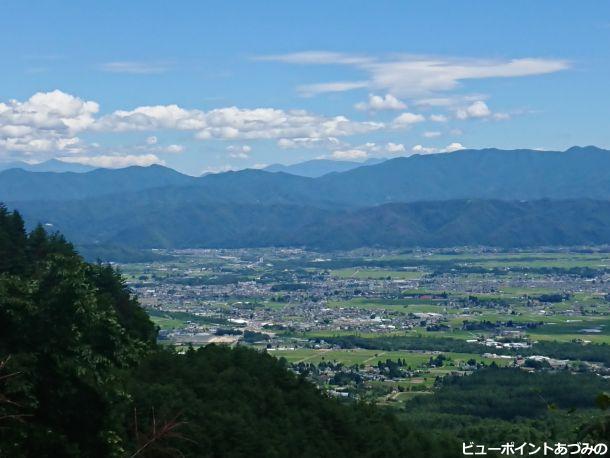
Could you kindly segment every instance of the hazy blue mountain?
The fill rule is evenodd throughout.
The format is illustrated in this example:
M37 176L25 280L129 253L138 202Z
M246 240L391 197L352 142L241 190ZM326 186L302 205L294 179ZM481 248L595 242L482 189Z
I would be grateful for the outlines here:
M519 150L507 151L494 149L478 150L465 150L452 153L392 159L377 165L355 169L339 174L321 177L317 181L318 188L328 195L332 195L337 202L359 203L363 205L373 205L390 202L408 202L426 200L464 199L468 198L485 199L525 200L548 198L558 199L581 198L610 199L610 152L593 147L579 148L575 147L563 152L544 152L529 150Z
M28 171L39 172L67 172L82 173L94 170L96 168L85 165L60 161L55 159L51 159L37 164L27 164L29 163L19 161L13 162L0 163L0 171L16 168Z
M59 230L78 244L140 248L221 247L297 246L328 249L346 249L364 246L390 247L480 245L507 247L600 244L610 243L610 202L584 199L561 201L546 200L523 202L511 202L495 200L458 200L434 202L397 203L359 209L326 209L294 205L256 205L162 202L154 206L150 202L128 201L113 205L111 197L81 201L40 203L26 202L16 205L30 225L40 222L51 224L48 228Z
M370 159L364 162L346 161L340 161L324 159L315 159L291 165L273 164L263 169L269 172L282 172L294 175L315 178L331 173L335 172L339 173L354 169L359 167L372 165L380 163L387 159Z
M137 197L144 199L181 199L192 201L269 204L294 204L321 207L363 207L393 202L405 202L462 199L491 199L518 200L587 198L596 199L610 199L610 152L593 147L573 148L564 152L544 152L529 150L465 150L451 153L391 159L378 164L355 168L341 173L330 173L318 178L303 177L281 172L272 173L259 170L246 170L208 175L198 178L187 176L162 166L136 167L114 170L100 169L86 173L37 173L14 169L0 172L0 201L51 200L72 200L117 193L123 199L129 198L126 193L150 190L155 195Z
M489 245L498 246L564 245L610 243L610 152L592 147L557 152L482 150L394 159L378 164L313 178L255 170L245 170L194 178L161 166L137 167L115 170L100 169L81 174L33 172L16 169L0 172L0 200L22 211L29 225L41 222L51 229L61 231L78 244L93 247L124 247L111 250L127 257L131 248L290 246L294 245L328 249L351 248L362 246L415 246Z
M31 200L61 200L84 199L97 196L112 194L123 194L140 190L166 186L184 186L192 183L195 179L165 167L154 165L149 167L129 167L121 169L97 169L84 173L68 172L64 173L44 172L31 172L20 169L11 169L0 172L0 201Z

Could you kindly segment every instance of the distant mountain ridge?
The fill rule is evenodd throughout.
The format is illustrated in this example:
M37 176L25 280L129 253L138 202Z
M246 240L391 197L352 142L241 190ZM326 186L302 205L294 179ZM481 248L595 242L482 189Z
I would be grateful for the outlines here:
M315 178L251 169L193 178L162 166L134 167L116 170L100 169L84 173L59 173L29 172L17 169L0 172L0 200L22 211L29 225L39 222L61 231L80 244L91 246L106 244L134 248L287 246L292 245L333 249L367 246L414 246L488 245L499 246L566 245L610 243L610 151L593 147L575 148L562 152L523 150L466 150L453 153L393 159Z
M37 172L53 172L57 173L66 172L82 173L94 170L95 168L90 166L74 163L70 163L54 159L53 159L39 163L33 164L18 161L14 162L8 162L0 163L0 171L17 168L28 171Z
M16 202L38 200L73 200L120 193L121 199L126 198L126 193L154 190L157 195L167 194L191 199L218 199L223 202L272 204L277 203L319 206L363 207L387 203L463 199L487 199L520 200L589 198L594 199L610 199L610 152L594 147L570 148L564 152L521 150L506 151L494 149L480 150L464 150L452 153L395 158L373 165L359 167L340 173L331 173L314 179L281 172L270 172L250 169L195 177L188 176L162 166L136 167L115 170L99 169L82 174L68 173L58 174L29 172L17 169L0 172L0 201Z
M269 172L280 172L312 178L317 178L330 173L340 173L360 167L374 165L383 162L388 159L379 158L381 159L369 159L363 162L331 160L327 159L316 159L291 165L273 164L262 169Z
M97 169L83 173L67 172L63 173L47 172L32 172L21 169L11 169L0 172L0 201L29 200L64 200L82 199L112 194L121 194L159 187L168 186L184 186L189 184L194 178L161 166L154 165L149 167L140 167L136 166L119 169Z

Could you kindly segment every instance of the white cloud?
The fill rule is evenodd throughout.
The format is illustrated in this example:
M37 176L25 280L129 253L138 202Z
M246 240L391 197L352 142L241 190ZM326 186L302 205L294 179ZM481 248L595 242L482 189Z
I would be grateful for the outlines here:
M390 153L398 153L405 152L405 148L403 144L398 144L390 142L386 144L386 151Z
M364 111L372 111L395 110L402 110L407 108L406 104L392 95L387 93L384 97L370 94L367 102L361 102L356 104L355 107L357 110Z
M251 152L252 148L248 145L231 145L227 147L227 151L232 152L237 151L247 153Z
M236 107L219 108L206 112L199 110L187 110L175 105L165 106L144 106L128 111L120 110L99 119L95 127L99 130L124 132L123 131L170 129L196 131L196 138L203 140L215 138L220 139L269 139L292 138L315 138L336 137L367 133L384 128L383 123L353 121L343 116L328 117L312 114L302 110L292 110L288 111L271 108L244 109Z
M424 138L434 138L438 137L442 135L441 132L437 131L427 131L422 134Z
M83 156L73 157L75 156L59 157L58 159L64 162L75 163L96 167L107 168L122 168L130 166L140 166L144 167L156 164L164 165L164 161L163 161L153 154L147 154L145 155L132 155L120 156L110 155L88 156Z
M483 118L488 117L492 114L486 103L483 101L477 101L464 108L458 109L456 112L456 118L463 120L471 118Z
M39 92L30 97L26 102L11 100L7 103L0 103L0 124L4 129L17 128L45 129L51 133L59 133L72 134L83 130L90 126L94 121L93 115L99 111L99 105L91 101L86 101L60 91L57 90L45 93ZM7 129L6 133L11 134Z
M143 106L128 110L117 110L97 118L98 104L58 91L46 93L37 93L24 102L13 100L0 104L0 153L18 154L27 159L33 159L28 155L38 155L37 159L43 159L42 151L54 155L58 152L76 154L95 149L100 154L102 147L82 143L76 134L84 131L97 133L116 132L150 131L152 135L146 137L146 144L141 147L122 148L121 155L139 153L144 148L151 153L179 153L185 149L180 145L159 146L156 132L165 130L190 131L199 140L216 139L226 140L239 139L267 139L278 140L279 146L283 148L323 146L328 149L339 149L342 144L338 138L378 131L387 128L383 122L364 122L352 120L344 116L322 116L302 110L285 110L270 108L247 109L235 107L220 108L207 111L196 109L187 109L174 104Z
M377 59L372 57L319 51L311 51L275 56L268 56L262 59L294 64L309 64L344 65L351 66L368 73L369 77L366 81L347 81L313 84L299 88L310 95L328 92L334 92L367 87L367 88L387 91L398 96L417 96L455 89L462 80L476 79L529 76L556 72L569 68L569 64L566 60L535 58L524 58L504 60L434 57L418 55L395 56L384 59Z
M170 67L169 63L159 62L126 61L115 61L113 62L107 62L100 65L100 69L107 72L116 73L139 74L157 74L166 72Z
M493 113L484 101L478 100L467 106L456 110L455 115L457 119L463 120L475 118L476 119L482 119L487 118L499 121L510 119L510 115L506 113Z
M412 152L418 154L432 154L438 152L438 149L433 147L425 147L419 144L412 147Z
M446 116L442 114L433 114L429 116L429 120L435 122L447 122L448 120L447 116Z
M249 145L229 145L226 149L229 153L230 157L235 158L241 159L245 159L249 158L249 154L252 149Z
M344 145L340 148L335 149L330 156L332 159L343 160L354 160L363 159L373 155L374 156L385 156L389 154L397 154L404 153L406 150L404 145L399 143L389 142L385 144L379 144L372 142L368 142L357 146ZM326 156L321 156L321 158L328 157Z
M57 90L49 92L38 92L23 102L14 99L4 103L0 103L0 152L18 152L25 155L46 153L59 151L72 152L77 152L81 150L81 143L76 134L89 128L94 122L94 116L99 110L98 104L92 101L86 101Z
M333 159L340 160L348 160L363 159L368 157L368 152L360 149L351 149L349 150L338 150L333 152L331 156Z
M444 148L441 152L453 152L465 149L465 148L462 144L457 142L453 142Z
M462 144L455 142L450 144L444 148L440 149L433 147L426 147L420 144L416 145L412 147L411 151L416 154L427 154L444 153L448 153L458 151L466 148Z
M302 110L294 110L286 111L272 108L242 109L234 107L211 110L205 114L206 126L196 134L197 138L203 139L214 138L229 139L233 138L252 139L311 138L324 138L348 136L367 133L385 128L383 123L353 121L344 116L328 117L312 114Z
M102 117L96 122L94 127L98 130L119 132L130 131L148 131L165 129L186 130L195 130L204 128L206 126L205 113L199 110L186 110L174 104L170 105L144 106L127 111L125 110L118 110L108 115Z
M298 137L296 138L280 138L277 142L278 147L282 149L313 148L339 149L348 145L335 137L328 137L324 138L316 137Z
M408 127L413 124L419 123L425 121L424 115L407 112L405 112L395 118L392 123L392 126L396 128L403 128Z
M175 144L171 144L166 147L163 147L158 151L173 154L178 154L183 152L185 148L181 145Z

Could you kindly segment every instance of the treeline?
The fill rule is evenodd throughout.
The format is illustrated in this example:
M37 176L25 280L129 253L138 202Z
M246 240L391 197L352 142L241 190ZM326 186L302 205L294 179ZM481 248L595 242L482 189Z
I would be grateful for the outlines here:
M575 342L540 341L534 344L529 348L510 349L504 348L499 349L487 347L483 345L449 337L390 336L370 338L353 335L341 336L325 337L324 341L347 349L352 348L377 349L386 351L409 350L417 350L481 354L491 352L503 355L516 355L527 356L542 355L553 358L597 362L610 365L610 345L605 343L599 344L583 344Z
M539 443L546 441L572 442L608 439L607 423L610 417L599 416L597 407L603 407L602 403L596 403L600 393L608 390L610 383L602 378L592 374L572 374L568 372L549 373L545 372L530 373L519 369L492 367L477 370L472 376L448 376L439 381L433 396L415 396L404 408L400 416L411 424L423 426L431 431L449 431L464 441L474 441L488 445L514 441L518 445L524 442Z
M87 264L60 235L47 235L41 226L26 234L21 216L0 206L0 456L15 457L288 457L457 457L461 449L451 436L441 433L432 435L398 420L396 416L367 405L347 405L323 396L311 383L287 370L285 362L252 350L210 346L181 355L156 345L157 330L126 287L118 273L109 266Z

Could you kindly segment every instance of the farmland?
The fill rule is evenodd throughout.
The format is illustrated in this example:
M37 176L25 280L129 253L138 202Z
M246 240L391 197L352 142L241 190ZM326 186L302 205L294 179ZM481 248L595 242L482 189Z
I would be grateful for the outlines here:
M353 396L385 403L405 402L415 396L432 392L434 380L449 374L469 374L483 367L520 367L535 370L562 368L608 374L608 363L603 355L610 340L610 256L603 246L586 248L504 252L476 249L392 251L386 250L362 250L328 253L291 249L194 250L160 252L165 261L120 265L130 285L160 329L160 340L166 345L199 347L211 343L252 346L281 359L295 371L307 376L322 388L341 396Z

